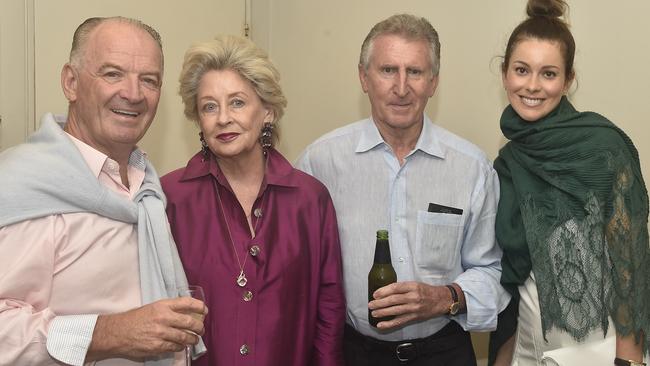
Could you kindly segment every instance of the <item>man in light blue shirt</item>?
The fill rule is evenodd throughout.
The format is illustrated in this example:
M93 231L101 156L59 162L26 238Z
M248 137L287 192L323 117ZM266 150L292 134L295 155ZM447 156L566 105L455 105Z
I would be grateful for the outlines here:
M310 145L298 159L297 166L322 181L330 191L336 208L343 256L347 314L344 349L347 365L400 365L407 361L412 365L430 365L435 361L447 365L472 365L476 363L468 331L489 331L496 328L497 316L510 299L499 283L501 251L495 241L494 226L499 190L497 175L483 152L476 146L432 123L424 114L426 104L435 91L438 81L440 46L437 33L426 19L408 15L395 15L375 25L362 44L359 67L360 84L370 98L372 117L327 133ZM388 229L393 264L399 282L376 290L373 301L367 302L367 275L373 263L376 229ZM368 308L376 318L395 314L394 320L379 322L377 329L368 324Z

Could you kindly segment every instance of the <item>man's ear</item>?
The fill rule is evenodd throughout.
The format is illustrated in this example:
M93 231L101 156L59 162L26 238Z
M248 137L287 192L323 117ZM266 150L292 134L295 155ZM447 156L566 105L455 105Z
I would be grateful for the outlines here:
M77 100L78 86L78 75L77 71L73 66L67 63L63 67L61 74L61 85L65 96L69 102L73 102Z
M430 85L427 94L430 99L434 94L437 88L439 81L439 75L435 75L432 79Z
M366 76L367 78L367 71L365 67L360 63L358 66L359 78L361 83L362 89L366 94L368 90Z

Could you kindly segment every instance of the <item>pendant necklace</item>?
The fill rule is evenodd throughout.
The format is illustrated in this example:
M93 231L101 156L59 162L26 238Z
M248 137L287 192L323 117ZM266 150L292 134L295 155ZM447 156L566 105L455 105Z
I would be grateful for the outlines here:
M236 284L240 287L246 286L248 280L245 274L244 269L248 256L249 252L247 249L243 263L241 262L235 246L231 231L229 225L223 205L217 183L213 179L213 181L217 195L217 197L223 216L231 246L235 255L240 271L238 276L236 278ZM261 220L261 211L259 208L254 210L254 214L257 219L254 226L252 230L252 235L255 239L258 224Z

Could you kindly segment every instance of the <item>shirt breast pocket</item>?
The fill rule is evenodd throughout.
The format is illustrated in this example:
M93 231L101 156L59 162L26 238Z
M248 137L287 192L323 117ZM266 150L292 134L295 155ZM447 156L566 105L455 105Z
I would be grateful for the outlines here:
M419 274L425 279L434 280L438 278L442 280L447 278L450 271L456 267L460 252L460 245L463 229L464 215L418 211L417 219L415 261Z

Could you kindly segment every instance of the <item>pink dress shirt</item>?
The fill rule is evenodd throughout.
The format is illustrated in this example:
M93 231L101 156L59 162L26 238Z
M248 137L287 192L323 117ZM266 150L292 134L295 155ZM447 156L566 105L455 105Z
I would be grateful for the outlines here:
M209 351L192 365L202 366L280 365L285 366L339 366L343 364L341 347L345 312L338 231L333 204L325 187L315 179L295 169L276 151L270 149L264 181L253 207L253 224L256 228L256 238L251 238L246 216L227 181L212 158L204 162L201 153L194 156L185 168L174 171L160 179L168 199L167 211L174 237L190 284L203 285L209 310L205 323L207 332L203 338ZM232 244L243 264L248 283L242 288L235 283L240 270ZM217 188L222 201L225 217L216 194ZM229 238L227 224L232 235L233 244Z
M0 229L0 341L0 365L61 365L57 360L73 364L81 364L89 346L97 314L105 314L125 311L141 305L141 299L139 275L137 230L135 226L89 213L58 214L21 222ZM142 184L145 172L130 164L128 168L129 188L121 183L118 163L71 136L92 171L101 183L131 200ZM112 359L95 363L102 366L139 364L123 359ZM142 159L142 152L136 151L132 156L139 154Z

